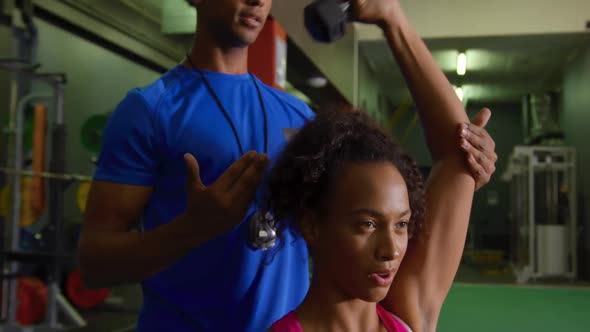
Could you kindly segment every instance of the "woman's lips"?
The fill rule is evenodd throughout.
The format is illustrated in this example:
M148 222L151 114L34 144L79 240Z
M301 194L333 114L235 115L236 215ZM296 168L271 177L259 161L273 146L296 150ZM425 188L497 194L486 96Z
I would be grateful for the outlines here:
M374 273L370 273L368 276L371 281L377 285L381 287L383 287L390 286L393 280L394 276L393 270L382 270L384 271L379 271Z

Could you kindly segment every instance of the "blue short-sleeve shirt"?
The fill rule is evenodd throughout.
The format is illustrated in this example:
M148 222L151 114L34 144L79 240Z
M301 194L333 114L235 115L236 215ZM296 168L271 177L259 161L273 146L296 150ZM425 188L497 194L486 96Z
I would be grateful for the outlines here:
M206 186L212 183L241 155L230 125L197 72L179 65L169 71L149 86L130 91L111 116L103 134L103 143L94 179L154 188L143 215L143 228L148 231L172 220L186 210L186 202L184 153L192 153L198 161L202 180ZM138 323L138 331L263 331L275 321L298 306L307 292L309 281L306 244L296 232L287 232L280 246L268 251L254 250L248 243L248 218L256 211L253 203L244 220L229 233L211 240L196 248L164 271L143 282L144 300ZM271 160L275 159L285 143L285 132L300 127L314 116L310 108L303 102L281 91L268 87L249 74L235 75L204 71L205 76L218 96L236 127L244 152L252 150L264 152L264 118L254 80L258 82L267 113L268 123L268 154Z

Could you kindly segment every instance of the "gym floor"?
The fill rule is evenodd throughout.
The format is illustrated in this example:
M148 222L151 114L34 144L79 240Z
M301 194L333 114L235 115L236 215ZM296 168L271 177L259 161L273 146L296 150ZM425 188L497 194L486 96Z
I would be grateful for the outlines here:
M590 315L588 314L590 306L590 284L560 280L539 281L526 285L515 285L513 277L506 275L496 275L484 276L478 271L467 266L461 266L457 276L457 281L452 288L442 311L437 332L471 332L522 331L547 332L561 331L576 332L588 332L590 325ZM83 314L90 325L71 331L76 332L130 332L134 330L137 313L141 305L141 295L139 287L127 287L114 290L110 300L98 310ZM124 299L124 305L118 304L118 299Z
M130 332L135 331L135 327L138 313L141 307L141 300L142 298L140 286L130 286L128 287L122 287L113 289L112 293L104 304L98 308L81 313L88 323L86 327L69 330L72 332Z
M503 284L468 284L458 283L453 286L440 316L438 331L443 332L449 332L476 331L480 332L511 331L532 331L539 332L560 331L577 332L588 331L590 326L590 316L588 312L590 305L590 288L559 286L518 286Z

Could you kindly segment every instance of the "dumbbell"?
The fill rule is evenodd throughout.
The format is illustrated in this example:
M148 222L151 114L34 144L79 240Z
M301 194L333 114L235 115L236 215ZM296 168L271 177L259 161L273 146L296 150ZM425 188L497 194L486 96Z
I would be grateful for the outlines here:
M350 1L336 0L317 0L304 8L304 17L305 25L312 38L319 42L330 43L339 39L345 35L347 26L351 21L350 8Z

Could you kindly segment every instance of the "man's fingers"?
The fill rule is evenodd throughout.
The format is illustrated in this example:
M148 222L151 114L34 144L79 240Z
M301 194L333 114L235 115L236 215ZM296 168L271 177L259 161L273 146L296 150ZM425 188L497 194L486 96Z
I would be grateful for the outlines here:
M478 150L484 152L486 151L491 143L485 139L477 135L473 135L469 134L465 137L464 135L460 140L462 148L467 152L469 148Z
M200 171L199 166L197 161L193 155L189 153L185 153L184 156L185 163L187 171L187 183L193 186L203 188L205 187L202 182L200 176Z
M255 160L256 152L250 151L244 155L230 166L219 178L214 185L223 192L229 191L232 187Z
M487 131L487 130L472 123L468 124L465 124L465 126L469 133L472 134L479 136L483 138L489 138L491 141L491 137Z
M461 139L465 139L469 141L470 144L476 148L485 153L492 153L495 148L495 143L491 137L485 129L472 125L463 124L460 128L460 135Z
M257 189L261 182L269 163L268 157L263 154L257 156L254 161L250 165L244 172L240 178L236 181L231 189L231 196L232 201L236 202L238 206L249 203L253 199Z
M492 111L487 108L482 108L484 109L481 109L471 123L475 125L475 126L482 127L482 128L486 126L491 116L491 112Z
M471 123L465 123L460 125L460 128L465 128L467 131L466 135L474 134L479 136L492 139L491 138L488 133L484 128L487 124L491 116L491 111L487 108L483 108L476 116ZM468 136L463 136L466 137Z
M495 162L497 161L497 157L496 153L492 151L488 154L479 150L470 144L470 142L464 139L461 139L461 147L467 154L468 161L470 161L469 158L473 158L475 162L483 167L487 173L493 173L495 170Z
M468 154L467 158L469 167L475 179L478 184L484 184L488 182L493 172L490 170L486 169L486 164L481 158L480 160L472 154Z
M466 156L469 164L479 165L484 172L491 176L496 170L495 165L497 158L495 152L491 157L474 148L467 143L466 147L463 145L463 150L467 152Z

